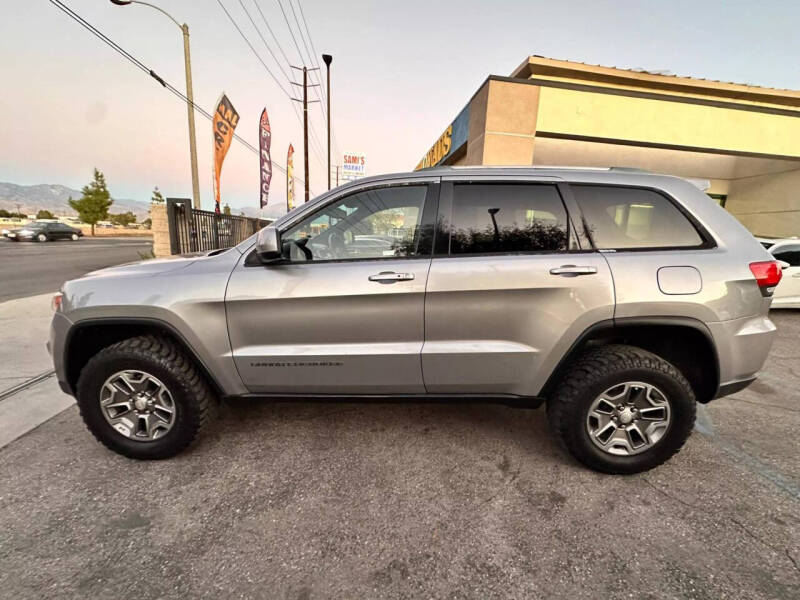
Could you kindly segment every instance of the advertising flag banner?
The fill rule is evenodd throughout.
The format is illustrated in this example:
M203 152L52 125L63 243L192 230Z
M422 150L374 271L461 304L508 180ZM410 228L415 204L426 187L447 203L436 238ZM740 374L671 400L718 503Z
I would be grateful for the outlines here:
M260 151L260 206L262 209L267 206L268 200L269 190L272 174L272 168L270 152L271 140L271 133L269 121L266 108L261 113L259 129Z
M232 142L234 131L239 120L239 116L224 91L217 103L212 123L214 143L213 155L214 173L215 213L220 213L220 175L223 161Z
M294 187L293 166L293 160L294 148L290 143L288 150L287 159L287 211L291 211L294 207L295 191Z

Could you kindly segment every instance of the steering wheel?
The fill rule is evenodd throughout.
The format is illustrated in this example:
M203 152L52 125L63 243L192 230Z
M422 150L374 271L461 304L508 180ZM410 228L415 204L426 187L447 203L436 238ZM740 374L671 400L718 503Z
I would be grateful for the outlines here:
M336 231L332 231L329 236L328 241L329 250L333 258L345 258L347 252L343 233Z

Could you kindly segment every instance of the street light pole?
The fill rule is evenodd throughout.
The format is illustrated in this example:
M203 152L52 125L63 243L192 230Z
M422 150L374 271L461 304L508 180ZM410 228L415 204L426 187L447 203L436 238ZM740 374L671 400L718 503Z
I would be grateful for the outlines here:
M123 6L134 4L145 5L157 10L166 16L181 29L183 40L186 86L187 107L189 134L190 156L193 198L193 207L201 208L196 142L194 108L189 39L189 28L187 24L181 24L168 13L158 6L141 0L110 0L112 4Z
M328 188L330 191L331 187L331 108L330 103L331 99L330 92L330 66L333 59L332 55L327 54L323 54L322 57L326 65L327 83L327 154Z
M190 157L192 181L193 202L193 206L198 209L202 208L200 201L200 195L197 156L195 126L195 113L194 108L189 39L189 30L188 25L184 23L181 27L183 34L186 84L188 122L190 150Z

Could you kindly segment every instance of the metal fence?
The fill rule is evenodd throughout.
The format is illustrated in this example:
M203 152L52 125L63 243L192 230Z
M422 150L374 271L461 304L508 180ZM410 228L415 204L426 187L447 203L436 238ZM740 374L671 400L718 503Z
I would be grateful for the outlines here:
M216 250L233 246L243 241L271 222L268 220L221 214L193 208L189 199L168 198L166 203L170 242L170 250L172 254L183 254L192 252Z

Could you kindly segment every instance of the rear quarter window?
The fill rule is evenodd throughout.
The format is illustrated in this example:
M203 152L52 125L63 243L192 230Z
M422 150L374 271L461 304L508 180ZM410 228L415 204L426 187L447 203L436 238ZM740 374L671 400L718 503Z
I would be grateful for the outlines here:
M655 191L643 188L583 185L571 185L573 193L582 211L589 233L598 249L616 249L695 248L704 246L704 240L687 216L680 211L670 199Z

